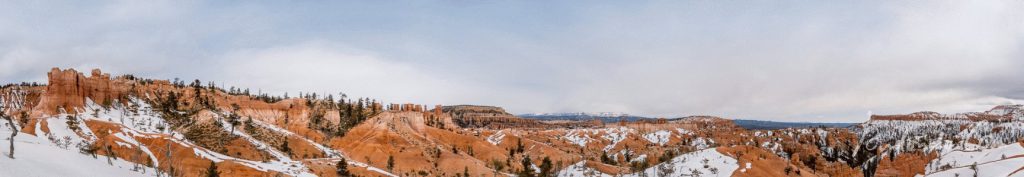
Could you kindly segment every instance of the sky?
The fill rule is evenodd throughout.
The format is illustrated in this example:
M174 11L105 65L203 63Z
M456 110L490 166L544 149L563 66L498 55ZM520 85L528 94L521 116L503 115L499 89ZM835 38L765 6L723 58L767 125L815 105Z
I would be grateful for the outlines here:
M27 81L45 82L50 67L73 68L83 72L96 68L115 74L130 74L150 78L213 81L221 85L249 88L269 93L344 93L352 97L369 97L393 103L496 105L514 113L567 112L616 112L655 117L675 117L691 115L713 115L731 118L784 121L857 122L867 120L870 114L900 114L927 110L947 113L985 110L997 104L1024 104L1024 2L1011 0L961 1L948 0L928 1L577 1L337 1L327 2L287 1L106 1L98 2L5 0L0 1L0 84Z

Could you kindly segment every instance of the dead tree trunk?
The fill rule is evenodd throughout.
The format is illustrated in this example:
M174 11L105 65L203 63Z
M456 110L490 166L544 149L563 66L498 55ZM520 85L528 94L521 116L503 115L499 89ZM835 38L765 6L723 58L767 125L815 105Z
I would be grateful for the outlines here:
M14 118L7 116L6 117L3 113L1 108L0 111L0 118L6 119L9 125L12 130L12 133L9 139L9 143L10 148L9 157L13 159L15 158L14 155L14 141L16 134L17 136L18 130L16 124L15 125L12 119Z

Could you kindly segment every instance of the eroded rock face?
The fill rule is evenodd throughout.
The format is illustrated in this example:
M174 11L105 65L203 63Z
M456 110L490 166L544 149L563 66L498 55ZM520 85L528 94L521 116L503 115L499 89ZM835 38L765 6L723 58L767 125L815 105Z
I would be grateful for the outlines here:
M461 127L468 128L481 128L481 127L498 129L505 128L546 128L555 126L537 120L521 118L506 112L503 108L492 106L462 105L457 105L453 106L445 106L442 108L444 113L450 114L454 122Z
M876 165L879 176L910 176L920 174L934 155L907 151L893 159L879 155L892 146L886 145L865 150L856 132L835 128L820 128L765 130L746 130L735 125L732 120L713 116L695 116L655 121L618 122L542 121L517 117L499 107L466 105L428 107L415 104L391 104L385 109L378 102L371 103L362 110L374 112L356 121L336 103L326 104L304 98L288 98L272 101L264 101L249 95L227 93L222 89L175 85L168 81L116 77L94 70L87 75L71 69L55 69L49 72L49 85L0 89L0 96L8 115L23 117L20 112L32 110L31 122L18 123L29 136L46 136L48 132L84 139L87 135L56 128L68 128L65 116L51 116L65 108L82 120L79 132L91 132L97 147L112 147L109 155L166 171L171 165L185 176L198 176L212 163L216 163L225 176L265 176L311 174L329 176L335 172L335 163L343 157L350 163L349 170L360 176L399 176L447 176L467 172L474 176L495 176L530 168L519 163L528 156L536 166L542 157L550 157L556 170L578 162L607 174L629 174L631 170L643 170L645 165L655 165L670 157L717 146L719 151L738 160L739 165L752 164L733 176L791 176L802 172L802 176L861 176L861 167L870 156L884 160ZM944 114L925 112L889 117L877 116L872 119L927 119L950 118L998 120L1020 121L1021 105L1007 105L976 113ZM177 94L180 112L197 111L185 117L198 123L183 125L177 129L163 129L168 117L159 113L158 104L171 93ZM133 103L107 110L86 103L91 99L98 105L123 103L128 97ZM918 133L912 130L898 132L885 127L876 129L878 135ZM1020 132L1007 127L986 128L977 128L994 132ZM187 134L193 129L205 129L193 135L175 139L175 134ZM218 133L228 141L202 141ZM230 115L237 115L241 124L233 125L228 122ZM971 143L986 142L983 138L959 138ZM609 164L598 161L603 156L609 156ZM961 126L950 126L949 130L962 131ZM339 135L329 130L349 130ZM341 123L354 122L349 128ZM155 152L151 157L142 150ZM494 169L499 163L505 170ZM393 155L394 165L387 163ZM861 127L886 125L866 124ZM978 125L991 125L986 121Z
M112 101L125 95L129 88L125 86L123 81L112 80L109 74L104 74L98 69L94 69L88 77L81 73L73 69L62 70L58 68L53 68L48 74L48 84L44 93L40 101L40 107L36 109L36 114L55 114L59 112L58 108L63 108L64 111L72 112L76 108L80 108L84 105L87 98L92 100L100 104L110 104Z

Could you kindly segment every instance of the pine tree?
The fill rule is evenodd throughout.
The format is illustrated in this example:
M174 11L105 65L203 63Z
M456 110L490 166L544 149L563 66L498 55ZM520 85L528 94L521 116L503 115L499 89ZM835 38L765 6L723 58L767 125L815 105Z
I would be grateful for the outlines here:
M550 161L549 157L544 157L541 164L539 168L540 168L541 171L539 175L537 176L542 177L549 177L551 176L552 164L551 159Z
M498 172L499 172L504 169L505 164L496 159L492 159L491 163L491 167L494 171L494 176L497 176Z
M240 123L239 118L239 116L232 113L228 118L229 123L231 126L231 132L229 133L233 134L234 131L236 126Z
M607 154L606 152L602 152L601 156L600 157L601 162L607 164L615 165L615 162L611 160L611 159Z
M523 168L520 172L518 176L521 177L534 177L535 175L533 170L532 169L532 162L529 156L525 156L523 160L522 159L521 164Z
M219 172L217 171L217 167L215 162L211 161L210 165L207 170L206 172L206 176L209 177L219 177Z
M342 177L350 177L352 176L348 170L347 167L347 162L343 157L336 165L336 170L337 176Z
M286 153L290 156L294 155L293 154L292 151L289 146L287 140L285 140L285 142L284 140L282 144L281 151L282 151Z
M387 168L389 171L393 171L394 165L394 159L392 155L389 155L387 161Z
M79 124L77 120L77 117L69 115L67 115L66 118L66 123L68 127L72 130L77 132L79 127Z
M466 177L470 177L470 175L468 170L468 166L466 167L464 167L464 169L463 176Z
M524 146L521 141L521 138L519 138L518 140L517 138L516 152L519 153L523 153L524 151Z

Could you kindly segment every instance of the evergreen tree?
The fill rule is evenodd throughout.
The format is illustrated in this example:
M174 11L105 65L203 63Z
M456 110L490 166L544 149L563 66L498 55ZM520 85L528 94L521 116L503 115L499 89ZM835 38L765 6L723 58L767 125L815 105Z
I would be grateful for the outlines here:
M523 168L520 172L518 176L521 177L535 177L534 170L533 172L532 165L533 167L532 162L529 156L525 156L523 160L522 159L521 164Z
M615 165L615 162L608 156L606 152L602 152L601 156L600 157L601 162L607 164Z
M348 170L347 167L347 163L346 159L342 158L336 165L336 170L337 176L342 177L350 177L352 176Z
M392 155L389 155L387 161L387 169L390 171L392 171L394 167L394 159Z
M77 120L77 117L69 115L67 115L66 118L66 123L68 127L72 130L77 132L79 127L79 124Z
M217 171L217 167L215 162L211 161L210 165L207 170L206 172L206 176L209 177L219 177L219 172Z
M293 154L292 151L289 146L287 140L285 140L282 144L281 151L282 151L286 153L290 156L294 155Z
M519 138L517 139L516 152L519 153L523 153L524 151L524 146L521 141L521 138Z
M505 164L500 161L496 159L492 159L491 163L491 167L494 171L494 176L497 176L498 172L499 172L504 169L505 165Z
M544 157L541 164L539 168L540 168L541 171L539 175L537 176L542 177L550 177L552 172L552 168L553 168L551 160L550 161L549 157Z
M233 113L231 113L228 117L228 121L231 126L231 133L232 135L234 131L236 126L238 126L239 123L240 125L239 116Z

